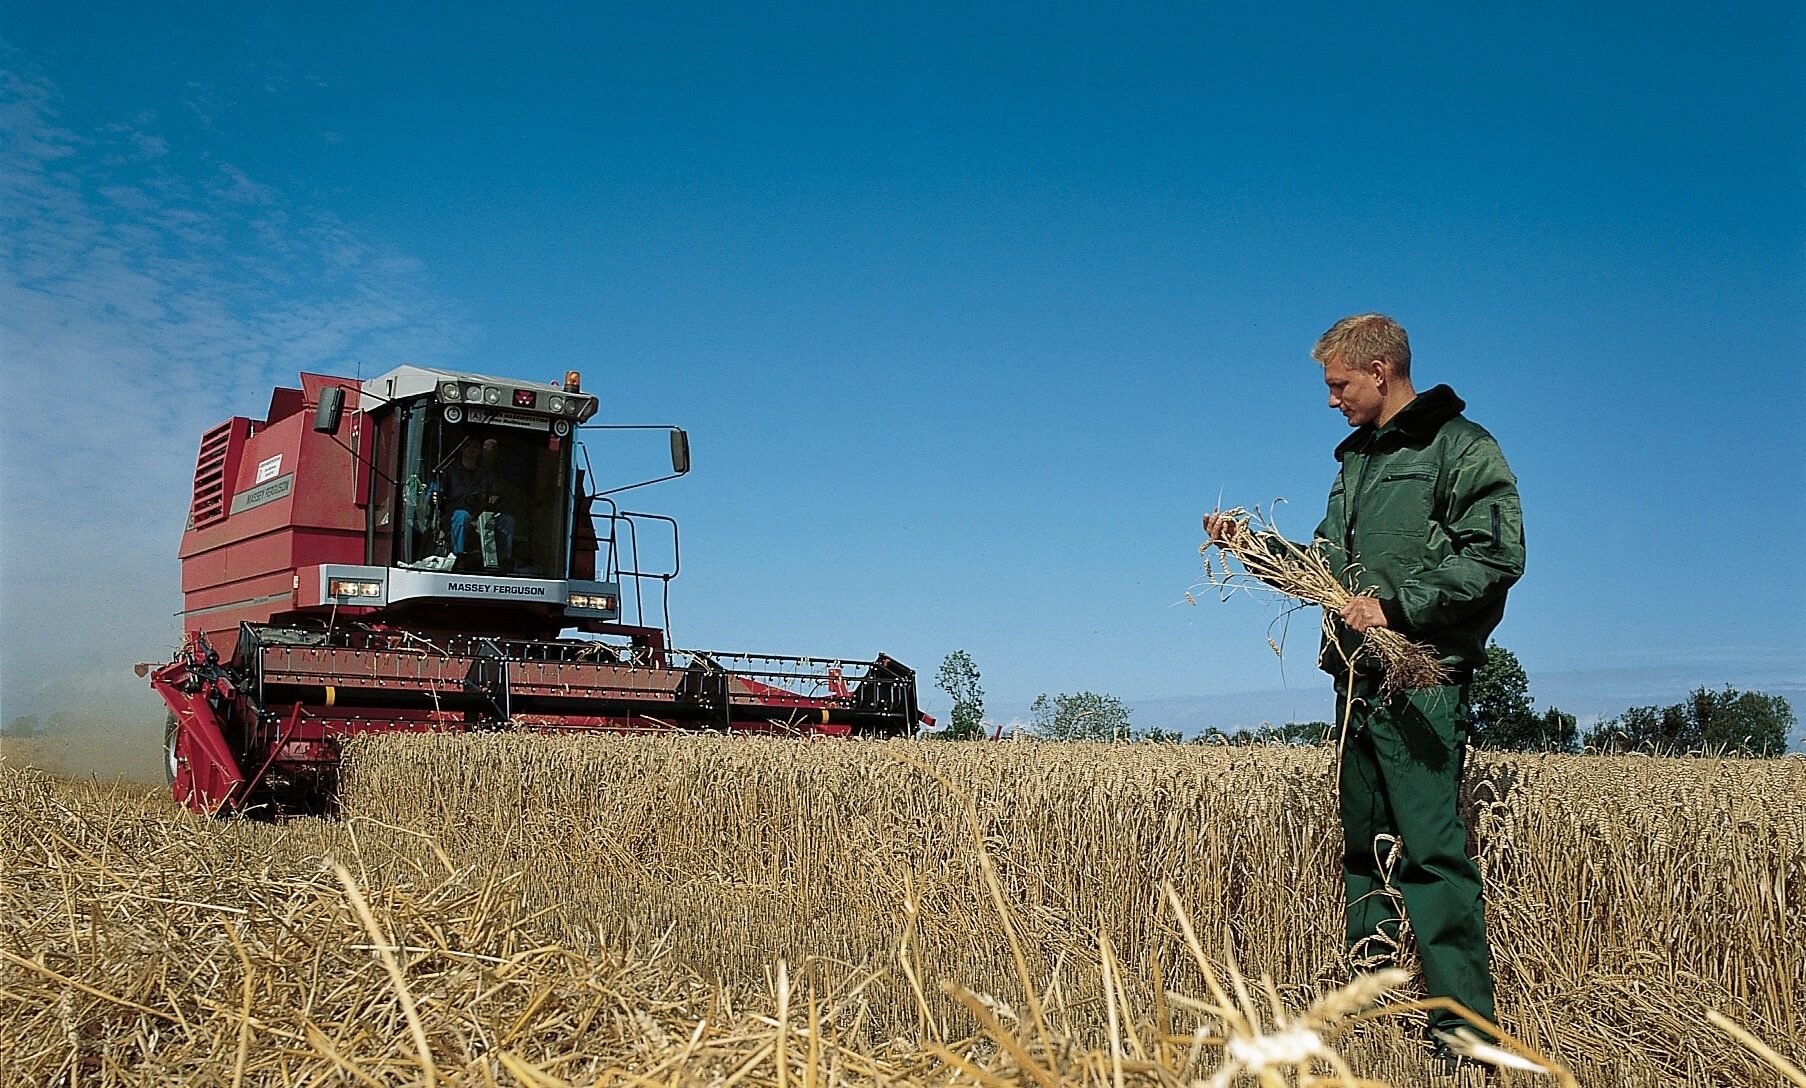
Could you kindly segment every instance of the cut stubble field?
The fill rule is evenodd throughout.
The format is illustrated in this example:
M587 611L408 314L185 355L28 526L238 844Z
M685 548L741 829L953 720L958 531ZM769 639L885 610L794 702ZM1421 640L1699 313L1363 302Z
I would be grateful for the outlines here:
M0 766L0 1084L572 1084L821 1086L841 1082L957 1085L1430 1084L1411 982L1387 975L1351 986L1341 951L1340 839L1329 750L1046 744L846 743L489 734L377 738L351 746L337 821L205 822L140 788L107 789ZM1582 1085L1775 1085L1806 1047L1806 762L1479 754L1468 761L1469 819L1485 878L1503 1028ZM1561 1084L1559 1071L1495 1073L1493 1084Z

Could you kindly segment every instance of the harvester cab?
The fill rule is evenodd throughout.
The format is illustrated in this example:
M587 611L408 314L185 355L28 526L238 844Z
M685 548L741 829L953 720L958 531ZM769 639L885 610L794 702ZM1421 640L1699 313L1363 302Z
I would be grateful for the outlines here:
M581 498L574 487L573 431L596 412L596 398L568 385L553 389L409 366L365 383L359 394L356 461L354 469L368 471L365 563L320 565L308 580L308 600L344 608L375 609L391 618L433 623L456 616L460 628L488 610L488 623L528 634L553 632L548 623L559 618L618 620L618 584L595 581L594 569L573 571L573 519ZM341 388L324 389L311 429L335 439L344 427Z
M577 432L599 409L574 371L550 386L411 365L362 381L304 373L300 389L276 389L264 420L235 417L203 435L181 552L185 645L150 681L171 709L165 756L175 798L200 812L238 811L266 806L317 809L331 802L342 739L362 732L509 728L570 731L704 730L821 735L908 735L922 722L912 671L884 654L868 661L683 650L671 645L668 602L680 558L674 519L619 509L611 495L689 472L688 437L669 427L672 473L654 480L591 491L595 470L579 468ZM646 569L640 559L641 527L670 533L670 569Z

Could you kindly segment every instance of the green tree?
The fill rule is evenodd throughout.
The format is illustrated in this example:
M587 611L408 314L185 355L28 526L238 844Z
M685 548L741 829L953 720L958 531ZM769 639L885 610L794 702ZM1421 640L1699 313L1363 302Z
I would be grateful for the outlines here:
M1515 655L1508 649L1493 642L1487 649L1486 662L1476 671L1470 690L1469 728L1474 743L1493 749L1532 751L1572 751L1578 746L1578 724L1574 716L1553 707L1541 714L1536 713L1529 691L1528 677Z
M1035 733L1045 739L1066 740L1127 741L1133 737L1130 725L1130 709L1113 696L1083 691L1076 693L1055 695L1051 699L1044 693L1036 697L1031 707L1031 722Z
M1688 699L1692 718L1698 725L1702 746L1708 750L1763 756L1780 755L1785 751L1789 734L1798 721L1785 697L1757 692L1740 692L1727 685L1722 691L1712 692L1701 686Z
M975 739L984 736L984 718L983 691L979 684L980 674L970 655L962 649L953 652L944 659L937 673L937 687L951 697L953 705L948 724L941 735L948 739Z
M1664 708L1655 706L1630 707L1618 716L1602 720L1584 738L1589 747L1609 751L1680 752L1697 747L1697 739L1693 735L1682 706L1678 704Z
M1470 690L1470 732L1475 743L1491 748L1516 749L1526 747L1530 738L1539 732L1528 689L1528 677L1515 655L1505 647L1493 642L1486 650L1486 660L1476 672Z
M1541 743L1535 746L1544 750L1568 752L1578 751L1580 739L1577 716L1551 706L1538 719Z
M1185 739L1182 732L1157 726L1153 726L1137 733L1135 739L1139 741L1151 743L1182 743Z

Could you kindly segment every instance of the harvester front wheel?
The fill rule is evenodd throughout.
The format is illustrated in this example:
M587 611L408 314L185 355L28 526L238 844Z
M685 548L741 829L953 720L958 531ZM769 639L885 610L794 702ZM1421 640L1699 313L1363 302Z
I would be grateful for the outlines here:
M177 740L178 728L177 719L173 711L167 714L164 741L164 759L166 774L166 784L173 787L178 773Z

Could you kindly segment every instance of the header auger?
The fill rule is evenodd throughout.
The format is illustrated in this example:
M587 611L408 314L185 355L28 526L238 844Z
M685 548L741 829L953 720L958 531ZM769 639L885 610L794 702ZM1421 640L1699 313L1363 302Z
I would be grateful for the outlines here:
M371 731L507 729L558 731L703 731L831 736L909 736L921 721L913 671L886 655L859 661L684 650L670 645L666 600L680 563L675 520L620 509L606 493L588 492L575 433L598 409L574 372L552 387L408 365L366 381L303 373L300 389L276 389L264 420L234 417L203 435L181 549L185 646L149 680L171 710L165 762L175 799L198 812L221 813L265 808L319 810L331 804L342 739ZM670 533L671 569L643 570L637 545L642 527ZM687 435L670 427L673 479L690 468ZM660 624L648 624L647 583L652 583Z

